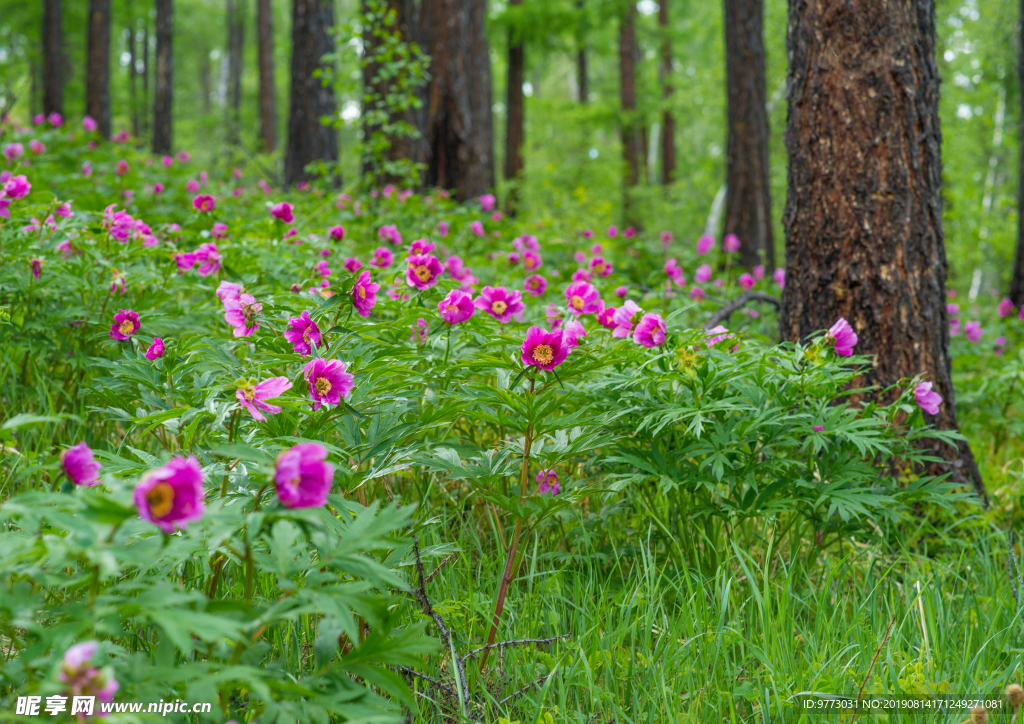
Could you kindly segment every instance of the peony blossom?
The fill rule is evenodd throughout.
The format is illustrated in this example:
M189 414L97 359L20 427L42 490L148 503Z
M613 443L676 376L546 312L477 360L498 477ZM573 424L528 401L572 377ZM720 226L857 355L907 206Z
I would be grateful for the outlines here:
M521 293L515 290L509 291L503 287L497 287L485 286L478 297L474 301L475 307L490 314L500 323L505 324L510 322L513 315L523 312L525 307L521 300Z
M614 330L616 326L614 320L614 316L617 310L617 307L606 306L604 310L597 314L596 318L599 324L605 328Z
M659 346L664 344L666 336L666 324L663 318L659 315L655 313L649 313L644 315L636 326L633 335L633 340L635 343L648 348Z
M293 344L293 352L305 356L310 355L312 346L319 346L321 342L321 333L318 326L310 317L308 311L304 311L297 317L288 318L288 327L283 333L284 338Z
M717 325L717 326L708 331L705 341L706 346L710 348L722 341L727 339L734 338L734 336L727 328L722 325ZM732 347L734 351L737 347Z
M370 262L370 266L381 268L389 268L393 262L393 255L391 251L384 247L379 247L374 252L373 258Z
M55 210L56 215L65 218L69 218L74 216L74 214L71 210L71 202L64 202L58 206Z
M339 225L336 225L331 227L328 231L330 238L336 241L342 241L344 238L345 231L343 226Z
M2 189L0 189L0 195L5 196L13 201L17 201L27 196L31 189L31 185L24 174L15 176L11 175L4 183Z
M614 271L613 266L602 257L600 256L596 256L589 262L589 268L595 273L602 278L607 277Z
M270 378L254 384L252 379L239 381L236 393L236 398L240 405L251 414L256 421L262 422L266 421L266 417L262 414L275 415L281 412L283 408L269 404L265 400L278 397L293 386L287 377L281 376L278 377Z
M241 294L244 288L240 285L225 281L221 281L215 293L215 294L225 308L230 304L234 304L239 303Z
M228 229L227 225L220 222L215 222L212 227L210 233L213 238L221 240L228 236Z
M84 441L61 452L60 461L65 476L76 485L86 487L93 486L99 482L98 472L102 467L101 463L95 462L93 452Z
M755 278L751 274L747 273L742 273L739 278L739 285L745 290L750 290L755 286L756 282Z
M153 361L163 356L165 350L165 346L162 338L154 338L153 342L150 345L144 355L148 360Z
M18 159L24 154L24 148L22 144L18 143L8 143L3 150L3 155L6 160L10 162L16 161Z
M45 151L45 145L41 142L35 139L29 142L30 151L35 155L42 155Z
M460 290L451 290L438 305L440 315L444 321L451 325L459 324L468 320L474 315L475 309L471 295Z
M536 481L538 485L537 494L544 494L549 492L553 496L557 495L560 489L560 479L556 472L552 469L544 469L539 471L536 477Z
M493 194L485 194L479 197L479 201L483 210L486 212L490 212L495 208L496 198Z
M734 253L740 251L740 241L735 234L726 234L723 240L723 249L728 253Z
M573 314L580 315L599 313L603 307L603 302L597 289L584 280L569 285L565 292L568 311Z
M983 334L983 330L980 322L976 321L967 321L964 326L964 330L965 336L970 342L975 343L979 342Z
M353 273L357 271L362 268L362 263L358 259L351 257L344 259L343 267L349 272Z
M353 289L353 304L358 314L363 317L368 317L377 300L376 293L380 288L379 284L372 282L371 278L371 274L368 270L361 273Z
M194 208L201 213L207 213L213 211L215 208L215 199L212 195L206 194L202 194L194 197L192 203Z
M526 278L524 282L524 288L526 292L532 296L539 296L543 295L547 287L547 281L542 275L534 274Z
M59 680L68 686L66 690L74 699L85 697L105 703L111 703L120 683L112 676L94 666L92 659L98 647L98 641L86 641L72 646L65 652L58 676ZM84 720L80 713L76 720Z
M785 269L781 268L777 268L773 273L773 277L774 281L778 284L780 288L785 288Z
M351 392L353 385L353 374L347 373L344 363L335 359L327 360L320 357L307 363L304 368L304 376L309 385L309 394L312 401L314 411L320 411L322 404L338 405L341 399Z
M413 255L407 258L406 283L410 286L421 290L426 289L434 285L443 270L441 263L433 255L425 254L423 255Z
M703 284L710 280L712 275L712 268L707 264L703 264L695 271L695 282Z
M483 237L485 233L483 225L481 221L478 220L471 223L471 230L474 235L478 237Z
M639 319L644 312L636 303L631 300L627 300L613 314L612 321L615 325L612 333L613 337L624 338L632 335L633 326Z
M270 206L270 215L286 224L290 224L294 220L293 205L286 202L281 202Z
M1013 314L1014 306L1011 300L1007 298L1003 298L999 304L997 310L1000 317L1005 317Z
M138 331L141 326L138 313L132 310L118 310L111 325L109 334L110 338L121 340L127 340Z
M831 344L834 348L836 353L841 356L851 356L858 341L858 336L848 322L843 318L839 318L828 331L824 338L827 344Z
M541 327L531 326L521 347L521 359L524 365L538 367L545 370L552 370L566 360L570 348L563 342L563 332L559 330L549 332Z
M580 320L574 319L567 322L563 328L563 341L569 350L575 349L579 344L579 339L588 335Z
M163 467L146 473L135 487L133 497L141 518L157 525L163 531L169 534L178 529L185 530L189 522L197 521L202 517L205 507L202 472L198 459L191 457L174 457Z
M281 454L276 461L274 480L277 495L281 505L292 509L318 507L325 505L332 486L334 469L332 465L326 462L328 451L319 443L300 443Z
M215 243L202 243L195 252L195 263L199 265L197 272L202 276L208 276L216 273L220 268L220 256L218 248Z
M83 128L88 132L93 132L97 130L98 126L96 121L90 116L86 115L82 121Z
M522 259L524 268L528 271L535 271L542 266L542 259L540 255L534 251L528 250L523 253Z
M413 334L410 339L421 346L425 345L429 336L429 324L422 318L418 318L415 323L411 327Z
M259 328L259 322L257 318L262 312L262 304L255 301L253 295L242 293L237 301L224 304L224 320L233 327L233 337L249 337Z
M922 382L916 386L914 392L915 400L920 408L925 412L932 415L938 415L940 406L944 399L936 392L932 388L934 383L928 382Z
M697 244L697 255L704 255L710 252L715 246L715 238L709 234L703 234L700 238Z
M127 174L129 170L129 163L125 160L119 160L115 165L115 171L118 176L123 176Z
M447 236L449 229L449 223L446 221L440 221L438 224L438 235L443 238Z

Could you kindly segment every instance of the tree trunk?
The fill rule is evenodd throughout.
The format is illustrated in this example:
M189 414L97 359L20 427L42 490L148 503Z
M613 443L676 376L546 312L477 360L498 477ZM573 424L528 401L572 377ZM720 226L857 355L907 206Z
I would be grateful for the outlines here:
M136 44L134 22L130 22L126 30L127 51L129 55L129 91L131 111L133 137L138 140L140 131L139 120L137 90L137 78L138 74L136 65L137 61Z
M89 9L86 74L86 113L96 121L100 135L105 140L111 137L111 128L109 78L109 52L111 19L110 0L89 0Z
M579 101L582 105L589 101L589 87L587 57L587 37L588 25L584 0L576 0L576 9L580 16L579 21L579 29L577 39L577 77L579 93Z
M768 164L769 160L768 149L769 134L766 104L765 57L762 29L763 9L762 0L725 0L725 38L726 42L728 117L725 234L736 234L740 241L740 263L749 270L762 263L771 271L774 267L774 260Z
M268 153L273 152L277 146L277 130L276 93L274 72L273 30L271 0L257 0L259 84L260 134L264 151Z
M1024 93L1019 93L1019 99L1022 122L1020 126L1021 142L1021 158L1018 172L1019 178L1018 203L1018 237L1013 272L1009 290L1009 297L1016 307L1024 307ZM1018 28L1020 46L1018 52L1018 77L1024 89L1024 14L1021 15L1022 21ZM1024 13L1024 0L1021 0L1021 11Z
M62 13L61 0L44 0L42 32L43 58L43 112L47 114L56 112L63 115L63 89L64 81L63 64Z
M671 82L672 74L672 54L668 13L668 0L660 0L659 9L659 26L662 33L662 43L661 50L662 58L661 77L664 108L662 116L661 143L662 169L661 181L664 186L669 186L674 182L676 162L675 149L675 130L674 119L671 109L671 102L673 90Z
M241 82L243 55L244 25L244 0L227 0L227 16L228 36L227 40L228 76L228 100L226 112L227 117L226 122L227 140L230 145L237 145L240 141L240 126Z
M865 0L855 3L837 3L826 0L790 0L788 35L789 100L786 142L789 158L789 179L785 217L787 266L780 327L784 337L795 341L830 326L839 316L847 319L859 336L856 352L875 356L875 363L858 382L883 388L923 372L944 400L938 415L925 417L941 429L958 429L948 353L949 325L946 307L946 261L943 243L938 71L935 62L934 0ZM932 472L950 472L952 479L970 485L984 498L982 480L969 446L963 441L958 448L937 444L934 450L946 460Z
M620 85L621 108L622 118L620 123L624 165L623 170L623 202L626 222L630 222L630 191L639 182L641 141L640 127L636 119L635 54L636 49L635 32L635 18L636 10L634 0L628 0L620 18L619 39Z
M334 41L330 31L334 24L333 0L293 0L293 12L290 111L285 162L285 184L290 185L315 178L315 174L306 169L307 165L321 160L332 166L331 172L335 174L339 154L337 134L333 126L321 124L321 117L335 118L336 105L333 87L323 86L320 79L312 76L321 65L321 58L334 51Z
M173 73L173 54L172 49L173 27L173 0L156 0L156 61L154 85L153 136L153 153L170 154L172 147Z
M426 162L425 185L453 189L458 199L465 200L485 193L494 186L495 177L493 153L492 97L489 50L486 32L486 0L423 0L421 22L428 44L428 54L432 57L431 79L427 89L427 110L425 122Z
M515 181L521 174L523 167L522 148L524 141L524 97L523 93L525 53L522 27L521 23L516 23L509 29L508 44L507 109L505 175L506 181ZM510 189L507 199L507 211L511 214L515 213L518 197L517 190L514 184ZM523 0L510 0L511 6L521 6Z
M149 50L148 19L144 14L143 18L142 37L141 41L142 47L142 99L141 103L142 133L147 136L150 129L149 116Z

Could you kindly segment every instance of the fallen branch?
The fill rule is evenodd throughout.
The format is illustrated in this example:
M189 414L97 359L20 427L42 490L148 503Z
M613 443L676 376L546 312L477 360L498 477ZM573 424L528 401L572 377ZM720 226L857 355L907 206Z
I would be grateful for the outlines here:
M413 548L415 555L418 578L418 585L412 592L420 604L422 611L433 620L439 631L449 651L456 652L450 633L439 614L435 611L426 593L425 584L426 580L418 543L414 542ZM457 668L456 673L461 683L460 688L465 689L468 682L466 677L462 659L455 655L455 661Z
M486 645L470 651L460 658L463 662L473 658L478 654L493 649L499 649L517 646L534 645L547 645L557 641L566 639L572 637L569 633L546 639L520 639L508 640Z
M502 706L502 705L525 692L542 684L548 679L550 675L544 676L512 693L512 694L498 702L498 706Z
M424 680L442 689L457 699L457 692L445 683L419 672L411 668L403 666L397 666L396 668L401 672Z
M703 330L707 331L729 319L731 315L748 304L753 301L761 301L772 305L777 309L781 307L781 302L778 298L764 292L748 291L742 294L732 301L722 307L710 316L703 326Z

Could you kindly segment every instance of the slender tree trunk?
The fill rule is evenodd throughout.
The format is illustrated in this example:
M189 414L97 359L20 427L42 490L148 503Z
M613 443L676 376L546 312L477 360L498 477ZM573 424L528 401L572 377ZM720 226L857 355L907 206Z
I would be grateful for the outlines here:
M458 199L465 200L485 193L494 186L492 98L489 51L486 30L486 0L422 0L421 25L428 41L428 54L432 57L431 78L427 91L425 127L426 163L425 184L454 190Z
M64 76L63 69L62 0L44 0L42 31L43 59L43 112L49 114L54 112L63 114L63 98Z
M659 7L659 26L662 33L661 57L661 79L664 108L662 116L661 143L662 172L661 179L662 185L669 186L675 181L676 156L675 149L675 130L674 117L671 110L672 90L672 52L668 11L668 0L660 0Z
M635 58L636 54L635 25L636 8L634 0L627 0L620 19L619 38L620 91L622 119L620 123L624 165L623 188L623 201L626 222L630 221L630 201L631 189L638 184L640 172L641 135L636 116Z
M173 54L172 49L173 27L173 0L156 0L156 61L154 85L153 134L153 153L166 154L171 153L172 145L173 79Z
M285 184L290 185L316 177L305 168L318 160L335 167L339 154L337 133L333 127L322 125L321 118L325 116L332 118L336 115L336 103L333 88L323 86L320 79L312 75L321 65L322 57L334 51L334 41L330 31L334 23L333 0L293 0L293 13L290 112L285 163Z
M1021 151L1021 158L1018 171L1019 179L1018 202L1018 237L1012 277L1009 290L1009 297L1016 307L1024 307L1024 93L1019 93L1020 113L1019 117L1022 121L1020 127ZM1024 0L1021 0L1021 22L1018 26L1020 48L1018 52L1018 77L1022 88L1024 88Z
M507 109L505 175L506 181L515 181L521 174L523 167L522 147L524 142L524 97L523 92L525 55L522 28L521 24L517 24L509 29L508 44ZM507 197L507 211L511 214L515 214L518 197L515 185L513 185ZM521 6L523 0L509 0L512 6Z
M786 141L789 158L789 181L785 217L787 274L782 299L781 330L784 337L795 341L830 326L839 316L847 319L860 337L855 351L876 357L859 382L883 388L923 372L944 400L938 415L925 418L942 429L957 430L956 408L948 354L949 324L946 309L946 261L943 241L938 73L935 58L934 0L868 0L841 4L826 0L791 0L788 25L789 102ZM967 443L934 446L944 460L932 472L950 472L952 479L972 486L984 498L981 476Z
M277 115L274 73L273 29L271 0L257 0L257 8L259 83L260 134L264 151L268 153L273 152L277 146Z
M200 62L200 85L202 96L202 106L204 115L210 113L212 109L211 104L212 84L212 80L210 58L210 51L205 45L200 48L202 55Z
M577 52L576 65L579 94L579 101L582 105L589 101L589 87L587 57L587 37L588 27L586 9L584 0L576 0L576 8L579 15L579 27L577 39Z
M125 36L127 43L127 49L129 56L129 89L132 123L132 132L135 139L139 138L140 129L139 124L139 113L137 93L137 78L138 74L136 65L137 60L135 30L134 22L130 22L126 30Z
M109 80L109 54L111 21L110 0L89 0L88 39L86 77L86 113L96 121L102 139L109 139L111 135L111 126Z
M766 104L765 57L763 42L763 0L725 0L725 36L726 42L728 117L725 234L736 234L741 243L740 264L749 269L762 263L771 271L774 267L774 261L768 164L768 148L769 134Z
M242 72L244 29L244 0L227 0L228 50L228 100L226 112L227 116L227 139L229 144L237 145L240 141L241 76Z
M149 49L148 18L145 14L143 18L142 37L141 41L142 47L142 94L141 107L142 129L143 135L148 135L150 130L149 95L149 65Z

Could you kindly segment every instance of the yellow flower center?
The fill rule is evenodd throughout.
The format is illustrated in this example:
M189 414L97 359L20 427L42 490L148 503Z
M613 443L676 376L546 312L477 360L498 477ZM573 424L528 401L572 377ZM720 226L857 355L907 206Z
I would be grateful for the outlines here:
M531 279L530 281L529 279L529 285L531 289L535 289L539 286L539 282L535 279Z
M531 270L534 266L534 262L533 257L527 256L524 261L524 267Z
M533 351L533 358L538 362L542 364L549 364L553 358L553 351L550 345L542 344L535 347Z
M492 309L493 313L499 315L503 314L506 310L508 305L503 301L500 300L492 302Z
M323 299L327 299L333 296L333 291L326 289L321 289L317 292Z
M306 345L309 345L310 343L309 328L307 327L303 333L303 340Z
M251 403L254 399L255 395L254 389L251 388L243 390L243 394L246 400Z
M451 304L446 307L446 311L450 313L453 313L458 311L458 307L455 305L451 305Z
M326 396L332 388L330 381L326 378L320 377L315 381L315 388L319 396Z
M421 264L414 267L414 273L421 282L425 282L429 280L431 273L427 266Z
M174 498L174 490L167 482L161 482L157 484L144 495L151 515L155 518L161 518L167 515L172 509Z
M357 287L360 297L365 299L366 295L366 291L365 287L361 286Z
M570 301L571 306L577 310L581 310L584 308L585 304L584 300L578 295L573 295Z
M599 263L594 265L594 270L599 274L603 273L604 272L606 267L604 263Z
M120 333L124 335L131 335L134 331L134 325L131 319L125 319L121 324L119 328Z

